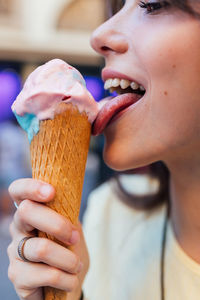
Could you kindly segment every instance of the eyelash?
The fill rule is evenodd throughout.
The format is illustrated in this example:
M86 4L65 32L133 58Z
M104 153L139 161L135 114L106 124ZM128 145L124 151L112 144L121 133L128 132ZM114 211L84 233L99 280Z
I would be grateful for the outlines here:
M152 2L148 2L140 1L138 5L142 8L145 9L146 9L146 13L149 14L153 13L158 10L163 9L170 5L169 2L165 1Z

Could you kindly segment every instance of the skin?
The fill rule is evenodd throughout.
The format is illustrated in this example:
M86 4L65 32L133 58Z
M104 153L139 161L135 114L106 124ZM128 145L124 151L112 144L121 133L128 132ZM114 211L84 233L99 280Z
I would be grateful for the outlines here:
M200 173L200 121L200 87L199 83L200 65L199 49L200 45L200 20L195 19L183 12L172 7L167 10L158 11L153 14L147 14L132 1L128 0L121 11L95 31L91 41L94 49L105 57L105 67L127 75L143 85L146 90L145 96L114 122L109 125L104 131L105 137L104 160L112 168L118 170L125 170L140 167L161 160L166 164L170 172L170 189L172 212L171 216L173 228L178 241L187 254L200 263L200 244L199 240L200 232L200 223L199 219L200 205L199 197L200 193L199 177Z
M9 192L12 198L19 206L14 216L13 221L10 226L10 232L12 237L12 241L8 248L8 254L10 261L8 272L8 276L13 283L17 293L21 300L43 300L41 286L52 286L67 291L69 300L75 300L80 298L82 284L89 265L88 255L82 231L81 224L76 227L70 223L70 221L43 205L40 205L52 200L55 195L55 191L53 187L40 181L31 179L21 179L12 183L9 188ZM35 229L43 231L54 236L67 246L73 246L73 252L49 240L35 237ZM24 256L32 262L24 262L18 257L16 249L19 242L25 236L29 236L34 237L27 241L24 247ZM24 274L29 274L29 276L24 276Z
M124 115L105 130L106 144L104 155L105 162L115 169L122 170L135 168L159 160L167 161L172 155L178 159L180 152L187 151L189 146L194 147L199 139L200 125L198 121L200 104L199 97L200 88L199 81L200 62L199 55L200 38L199 40L200 23L182 12L173 10L162 12L152 15L148 15L132 1L128 1L123 9L106 23L99 27L93 35L92 44L95 50L105 56L106 67L120 72L129 76L145 86L147 92L143 99L134 106ZM190 59L185 58L190 54Z
M94 49L105 57L105 67L124 74L134 79L145 87L146 93L143 99L130 108L118 119L107 127L104 132L106 142L104 150L104 159L109 166L117 170L124 170L140 167L161 160L166 164L170 171L170 190L172 210L171 218L176 238L186 253L200 264L200 222L199 218L200 204L199 198L200 192L199 178L200 174L200 101L199 97L200 93L199 77L200 71L200 21L195 19L172 7L168 10L162 10L150 15L140 8L132 0L128 0L121 11L97 29L92 36L91 43ZM14 182L9 189L10 194L14 201L21 203L15 215L11 228L12 242L8 249L10 261L9 276L14 285L21 300L42 300L40 286L49 285L70 291L69 298L74 300L79 299L82 283L88 268L88 256L81 228L75 228L67 220L40 204L50 201L55 195L53 188L49 186L46 196L41 197L40 193L43 183L32 179L24 179ZM73 242L75 249L74 253L49 241L37 238L29 239L24 248L25 256L36 263L24 263L17 257L16 250L19 241L25 236L34 235L33 228L45 231L56 236L60 240L68 245L74 229L79 231ZM28 279L21 275L27 272L31 275ZM81 260L84 266L80 272L79 268ZM38 283L36 275L35 274L40 274L40 279ZM49 218L55 222L49 223ZM38 219L38 211L41 211ZM60 255L55 255L59 251Z

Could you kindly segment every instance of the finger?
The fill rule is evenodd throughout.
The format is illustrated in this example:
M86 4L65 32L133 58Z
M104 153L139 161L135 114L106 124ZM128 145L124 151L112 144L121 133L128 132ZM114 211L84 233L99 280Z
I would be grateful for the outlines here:
M14 221L13 237L16 236L17 232L25 234L26 235L31 232L35 229L46 233L53 236L58 240L68 245L76 244L80 239L80 235L75 226L68 220L64 217L59 214L46 206L45 205L28 200L24 200L20 205L14 216Z
M41 262L57 268L69 273L76 274L82 271L83 265L79 258L76 254L62 246L52 241L45 238L32 237L32 238L26 241L23 248L23 254L25 258L32 262ZM18 254L17 250L19 242L13 242L8 246L7 251L8 256L10 260L16 259L21 260Z
M19 260L13 260L10 264L8 274L9 279L12 281L17 291L22 294L22 290L24 293L23 297L26 293L31 290L33 291L40 287L46 286L50 286L52 287L70 292L77 288L79 282L77 275L67 273L63 271L53 267L43 264L39 263L23 262Z
M25 257L32 262L41 262L69 273L75 274L79 273L82 269L83 265L80 261L80 259L76 254L71 251L52 241L45 238L32 238L28 240L27 240L25 244L23 252Z
M11 184L8 189L10 195L13 200L18 204L24 199L28 199L39 202L47 202L53 199L55 195L55 189L50 185L42 181L29 178L24 178L26 179L20 179L13 182Z
M34 289L33 291L31 290L18 290L18 294L20 298L20 300L42 300L44 299L43 295L43 291L42 288L38 288L40 289Z
M36 237L37 235L37 231L31 225L27 224L26 225L26 229L24 228L22 229L17 227L16 224L15 220L16 216L14 214L14 218L12 222L9 227L9 229L10 235L13 241L17 240L18 242L23 238L26 236L29 237Z

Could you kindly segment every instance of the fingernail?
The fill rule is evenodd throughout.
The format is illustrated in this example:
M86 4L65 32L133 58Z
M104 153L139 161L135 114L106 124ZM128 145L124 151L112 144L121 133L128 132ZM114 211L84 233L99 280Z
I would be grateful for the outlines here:
M43 185L40 189L40 193L43 198L45 198L49 196L52 191L52 189L50 185Z
M71 237L68 242L71 244L75 244L80 240L80 236L78 231L72 231L72 233Z
M81 261L80 263L77 271L78 273L82 271L83 267L83 263Z

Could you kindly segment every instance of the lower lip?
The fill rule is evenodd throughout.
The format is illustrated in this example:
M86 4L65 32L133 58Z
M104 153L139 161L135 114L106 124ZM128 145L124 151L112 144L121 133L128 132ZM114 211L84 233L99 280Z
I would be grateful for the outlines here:
M103 106L98 115L93 125L93 132L92 130L93 135L98 135L102 133L106 127L118 119L137 102L143 98L144 97L139 95L128 93L130 94L125 94L115 97L110 100L108 100L106 104Z

